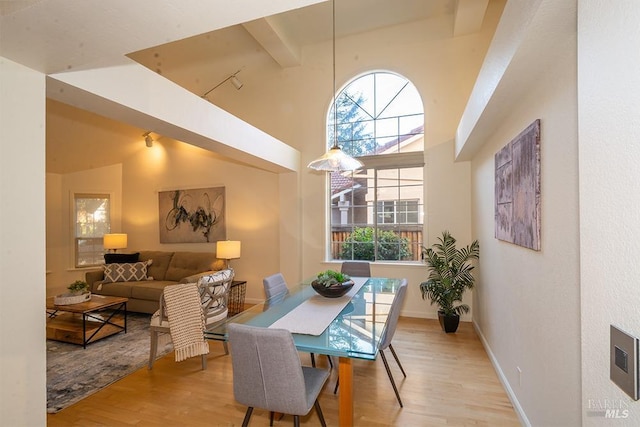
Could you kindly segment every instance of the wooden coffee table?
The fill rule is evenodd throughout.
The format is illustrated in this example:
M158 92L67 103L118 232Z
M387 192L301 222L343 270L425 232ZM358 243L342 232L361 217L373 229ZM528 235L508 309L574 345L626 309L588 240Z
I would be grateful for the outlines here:
M127 298L96 295L94 294L89 301L70 305L54 305L54 297L47 298L46 307L48 317L46 327L46 338L80 345L84 347L88 344L123 331L126 333L127 323Z

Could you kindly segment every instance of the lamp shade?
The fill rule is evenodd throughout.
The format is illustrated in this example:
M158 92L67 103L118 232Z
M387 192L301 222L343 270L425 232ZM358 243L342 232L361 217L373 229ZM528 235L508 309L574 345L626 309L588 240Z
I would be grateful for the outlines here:
M225 241L218 241L216 245L216 254L217 258L227 260L240 258L241 254L241 241L236 241L227 240Z
M127 247L127 234L123 233L114 233L112 234L104 234L103 239L103 245L105 249L123 249Z

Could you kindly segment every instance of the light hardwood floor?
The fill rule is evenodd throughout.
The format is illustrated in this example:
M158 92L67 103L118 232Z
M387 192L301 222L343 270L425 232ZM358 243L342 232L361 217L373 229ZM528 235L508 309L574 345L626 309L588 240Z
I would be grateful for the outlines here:
M372 361L354 361L354 418L356 426L520 426L519 421L471 324L463 322L456 334L444 334L436 320L401 318L393 343L407 374L405 379L389 352L388 359L404 404L404 409L399 406L381 360ZM233 396L231 358L224 355L221 343L211 342L207 370L202 371L199 357L176 363L172 353L158 360L151 371L144 368L56 414L47 414L48 426L227 426L240 426L247 408L235 402ZM328 426L336 426L338 422L338 398L333 393L337 373L334 369L319 400ZM267 411L255 409L249 426L269 426L269 417ZM320 425L314 409L310 414L301 418L301 425ZM275 426L292 425L292 418L286 415L282 420L274 422ZM301 353L301 361L309 365L309 356ZM326 366L327 358L317 358L319 366Z

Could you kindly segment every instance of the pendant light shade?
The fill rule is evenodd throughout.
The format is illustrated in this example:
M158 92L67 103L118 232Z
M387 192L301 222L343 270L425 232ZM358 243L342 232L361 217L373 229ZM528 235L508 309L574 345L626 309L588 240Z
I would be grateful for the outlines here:
M332 33L333 84L333 138L334 140L332 148L319 158L309 163L307 167L314 170L335 172L333 171L354 171L365 167L360 161L350 156L341 150L337 143L337 119L336 92L336 71L335 60L336 56L335 41L335 0L332 0Z
M335 144L332 148L319 158L309 163L308 168L321 171L354 171L362 168L365 166L360 161L346 154Z

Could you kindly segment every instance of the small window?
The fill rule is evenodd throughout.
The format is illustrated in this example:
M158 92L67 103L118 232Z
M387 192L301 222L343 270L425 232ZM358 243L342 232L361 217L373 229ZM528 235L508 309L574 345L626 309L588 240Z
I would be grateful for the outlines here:
M108 194L76 194L74 197L74 203L75 233L74 237L75 243L75 267L85 267L99 265L104 263L103 235L110 232L110 198Z
M417 224L419 219L419 200L388 200L386 201L378 201L377 211L379 224Z

